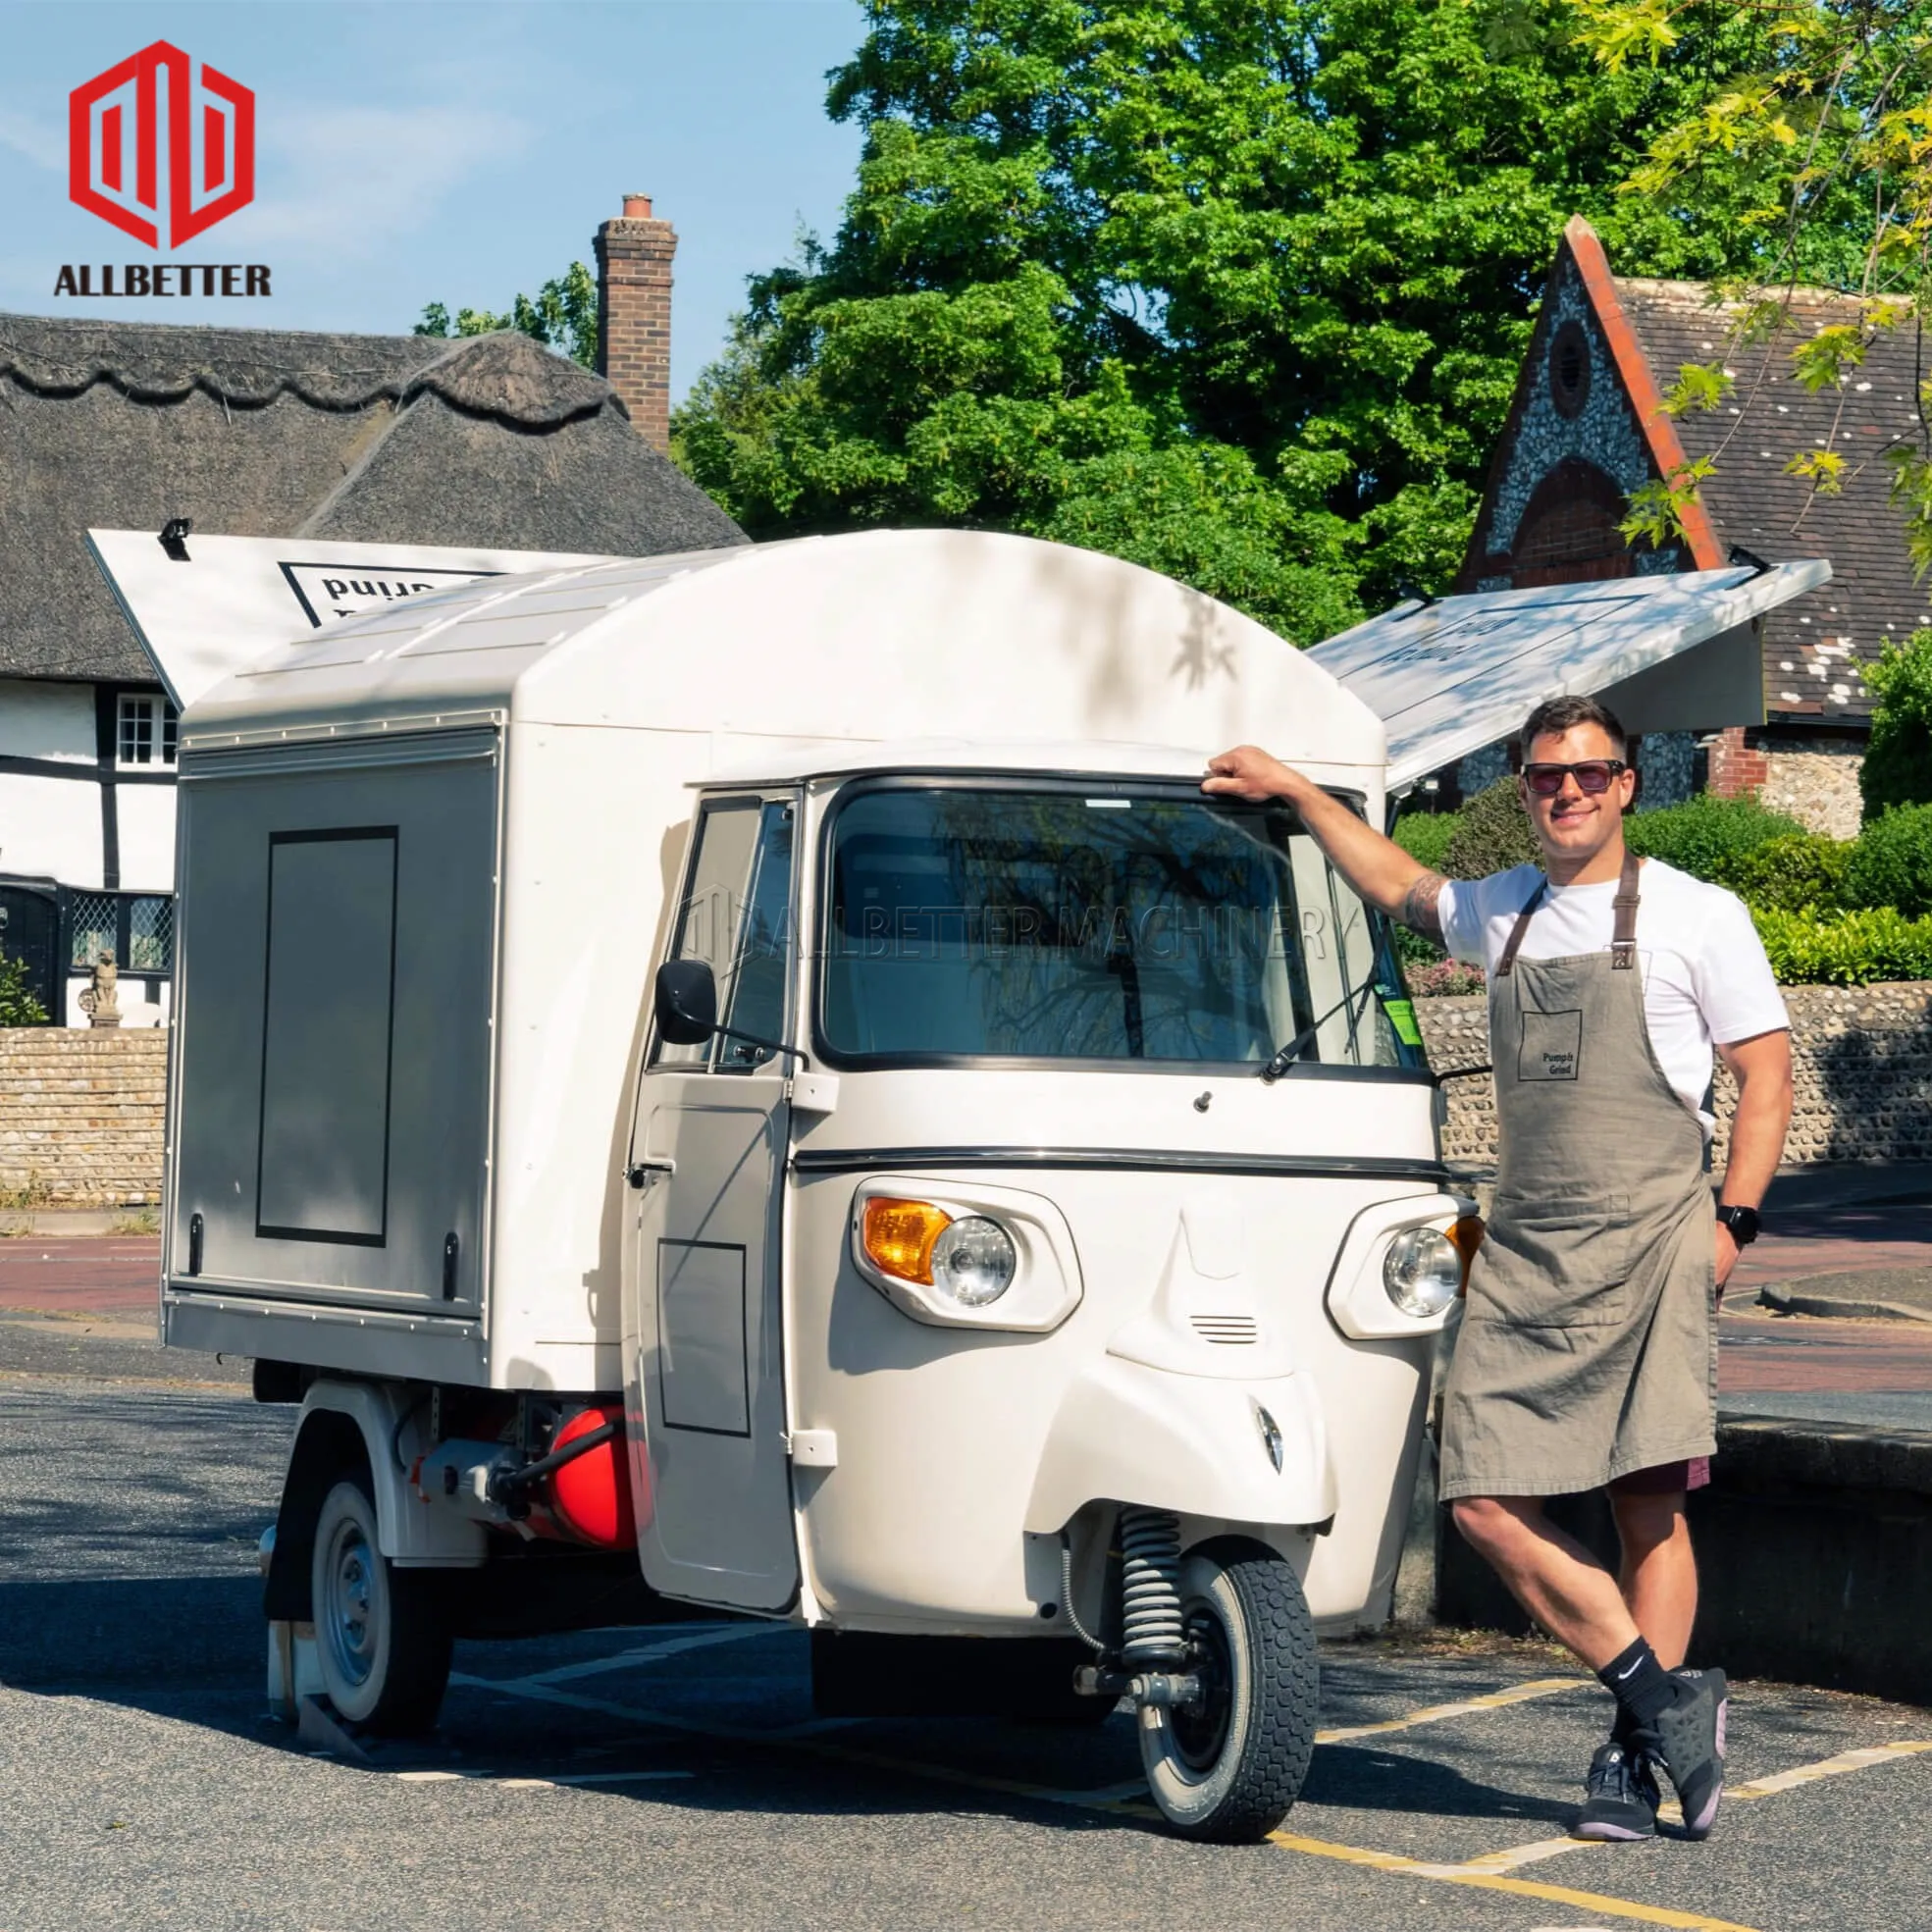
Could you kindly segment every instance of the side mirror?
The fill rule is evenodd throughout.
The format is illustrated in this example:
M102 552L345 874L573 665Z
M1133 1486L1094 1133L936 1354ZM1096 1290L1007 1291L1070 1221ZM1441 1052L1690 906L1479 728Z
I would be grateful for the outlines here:
M664 962L657 969L654 985L654 1016L661 1038L668 1044L683 1046L703 1044L717 1031L716 985L710 965L701 960L688 959Z

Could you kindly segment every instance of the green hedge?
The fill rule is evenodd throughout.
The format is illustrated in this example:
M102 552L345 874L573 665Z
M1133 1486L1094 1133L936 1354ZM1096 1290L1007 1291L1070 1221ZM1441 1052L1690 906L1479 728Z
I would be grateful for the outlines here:
M1884 980L1932 978L1932 805L1894 806L1868 821L1855 841L1840 842L1811 832L1751 797L1726 800L1703 795L1679 805L1634 814L1625 823L1631 849L1740 894L1749 908L1780 982L1857 984ZM1479 793L1459 812L1404 815L1395 828L1396 841L1423 863L1455 878L1477 877L1536 859L1536 848L1510 777ZM1439 948L1407 934L1401 952L1412 974L1441 960Z
M1844 903L1855 907L1891 907L1909 917L1920 917L1932 912L1932 805L1893 807L1864 824L1857 839L1846 848L1846 869L1843 890Z
M1674 806L1632 815L1626 822L1626 839L1631 849L1699 878L1734 889L1742 867L1754 853L1771 841L1804 836L1804 827L1788 815L1765 809L1752 797L1722 799L1705 794Z
M1818 983L1854 984L1932 978L1932 917L1908 918L1891 907L1828 914L1752 908L1752 916L1778 981L1784 984Z

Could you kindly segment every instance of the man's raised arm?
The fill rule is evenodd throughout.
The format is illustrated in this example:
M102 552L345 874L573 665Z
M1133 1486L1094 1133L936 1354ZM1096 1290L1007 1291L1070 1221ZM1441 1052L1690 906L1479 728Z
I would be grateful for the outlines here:
M1255 746L1241 746L1211 758L1202 790L1260 803L1277 797L1294 808L1311 836L1362 896L1384 913L1421 931L1439 937L1438 896L1445 881L1300 773Z

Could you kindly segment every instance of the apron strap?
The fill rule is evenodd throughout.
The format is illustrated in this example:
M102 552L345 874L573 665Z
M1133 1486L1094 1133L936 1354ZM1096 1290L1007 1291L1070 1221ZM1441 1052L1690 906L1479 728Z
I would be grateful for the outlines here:
M1517 917L1494 970L1496 977L1508 976L1511 972L1518 951L1527 931L1532 916L1544 897L1548 882L1546 877L1540 882Z
M1614 915L1612 949L1612 970L1630 970L1635 964L1637 915L1639 905L1638 876L1640 862L1637 855L1627 851L1624 858L1618 892L1613 900Z

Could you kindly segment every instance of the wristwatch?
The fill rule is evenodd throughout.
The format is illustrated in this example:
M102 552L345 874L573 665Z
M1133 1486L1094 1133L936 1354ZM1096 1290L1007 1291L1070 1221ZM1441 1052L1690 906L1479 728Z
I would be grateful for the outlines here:
M1758 1235L1760 1225L1759 1212L1754 1208L1738 1205L1721 1205L1716 1208L1716 1221L1728 1228L1736 1245L1741 1249L1750 1244Z

